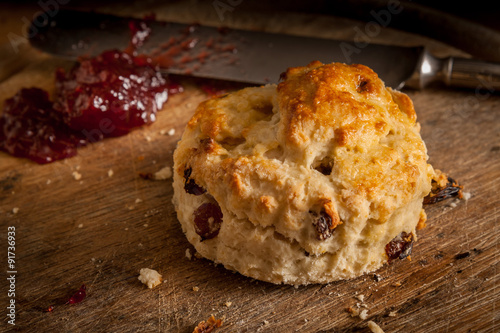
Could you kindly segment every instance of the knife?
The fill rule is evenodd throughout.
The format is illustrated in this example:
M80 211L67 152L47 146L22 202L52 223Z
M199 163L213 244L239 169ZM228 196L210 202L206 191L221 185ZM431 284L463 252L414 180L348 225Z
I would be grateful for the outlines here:
M125 49L130 46L131 26L140 27L146 23L151 32L142 45L135 51L151 56L166 73L257 84L277 83L281 73L290 67L304 66L316 59L324 63L338 62L363 64L373 69L388 86L398 89L405 87L420 89L435 81L443 82L449 86L484 89L492 92L500 88L500 63L453 57L443 58L434 57L423 47L405 47L297 36L166 22L151 20L142 20L97 13L71 10L60 10L56 13L40 13L34 18L28 31L31 45L47 53L71 59L83 56L95 56L108 49Z

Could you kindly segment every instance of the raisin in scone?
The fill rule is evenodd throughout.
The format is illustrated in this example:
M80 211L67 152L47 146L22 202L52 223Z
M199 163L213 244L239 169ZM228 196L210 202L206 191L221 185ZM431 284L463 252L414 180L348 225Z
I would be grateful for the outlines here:
M434 170L427 162L426 147L420 136L413 104L407 95L386 87L372 70L362 65L328 64L313 62L307 66L287 69L280 84L248 88L202 102L189 122L174 154L174 203L180 223L189 241L201 255L249 277L271 282L293 284L327 283L335 280L352 278L377 269L392 259L409 255L417 224L425 219L422 207L423 198L429 193Z

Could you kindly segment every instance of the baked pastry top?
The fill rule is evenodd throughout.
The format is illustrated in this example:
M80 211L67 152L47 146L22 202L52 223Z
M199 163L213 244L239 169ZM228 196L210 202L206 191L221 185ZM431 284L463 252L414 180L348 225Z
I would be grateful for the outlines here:
M406 94L387 88L372 70L363 65L325 64L314 62L306 66L287 69L280 84L245 89L202 102L189 122L174 154L174 202L179 220L189 241L201 255L247 276L275 283L303 284L320 283L355 277L378 268L392 257L387 252L389 244L402 235L413 241L417 224L424 219L421 200L429 193L434 170L427 162L426 147L420 136L413 104Z

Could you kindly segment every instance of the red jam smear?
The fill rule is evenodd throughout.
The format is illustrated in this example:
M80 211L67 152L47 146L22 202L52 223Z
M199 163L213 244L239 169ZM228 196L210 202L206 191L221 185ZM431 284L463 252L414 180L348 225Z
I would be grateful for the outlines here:
M105 137L112 137L124 135L134 128L153 123L156 119L156 114L162 107L169 95L180 91L179 85L169 83L147 57L136 57L124 52L112 50L105 52L94 58L82 60L67 73L60 69L56 72L56 101L55 108L64 114L66 121L73 130L80 131L90 141L98 141Z
M22 89L11 98L5 101L3 114L0 118L0 149L14 156L28 158L38 163L43 164L74 156L77 152L76 148L85 144L85 140L80 133L72 131L64 122L61 114L54 109L47 92L37 88Z
M79 290L73 294L67 302L66 304L74 304L79 303L85 299L86 295L86 286L83 284Z

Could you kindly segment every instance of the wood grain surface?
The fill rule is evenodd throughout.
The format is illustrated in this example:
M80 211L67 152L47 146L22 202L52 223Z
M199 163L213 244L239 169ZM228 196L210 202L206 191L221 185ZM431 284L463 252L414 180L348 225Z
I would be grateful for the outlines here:
M0 285L1 331L42 332L192 332L197 323L212 315L225 321L218 332L370 332L366 322L371 319L387 332L500 332L499 248L500 136L500 95L486 89L456 90L434 87L421 91L405 91L413 99L432 164L456 178L472 196L468 201L449 202L427 208L428 226L420 231L411 259L388 264L376 272L379 279L370 274L352 280L297 288L260 282L234 273L203 259L186 257L186 250L195 253L183 234L173 209L171 180L153 181L140 178L140 172L155 172L166 166L172 166L172 153L185 125L199 102L209 98L194 79L182 79L186 92L171 97L154 124L137 130L124 137L105 140L80 149L76 157L42 166L0 152L0 251L3 259ZM354 27L364 27L364 23L327 16L282 12L257 13L234 6L222 23L210 2L198 4L175 2L152 7L108 5L100 10L122 15L141 15L155 11L157 18L333 38L352 37ZM72 65L26 47L16 54L6 44L2 50L0 100L10 97L20 88L34 86L52 90L55 67ZM10 225L16 227L16 326L7 324L7 229ZM425 38L383 28L373 39L377 42L401 44L425 44L441 55L462 53L457 50ZM11 31L19 31L23 20L39 9L34 6L1 11L2 39ZM164 276L164 283L150 290L137 279L139 270L146 267L155 269ZM87 285L87 298L79 304L63 305L82 284ZM346 308L368 309L366 320L350 316ZM55 306L51 313L43 311L51 305ZM175 128L174 136L163 134ZM82 176L75 180L74 171Z

